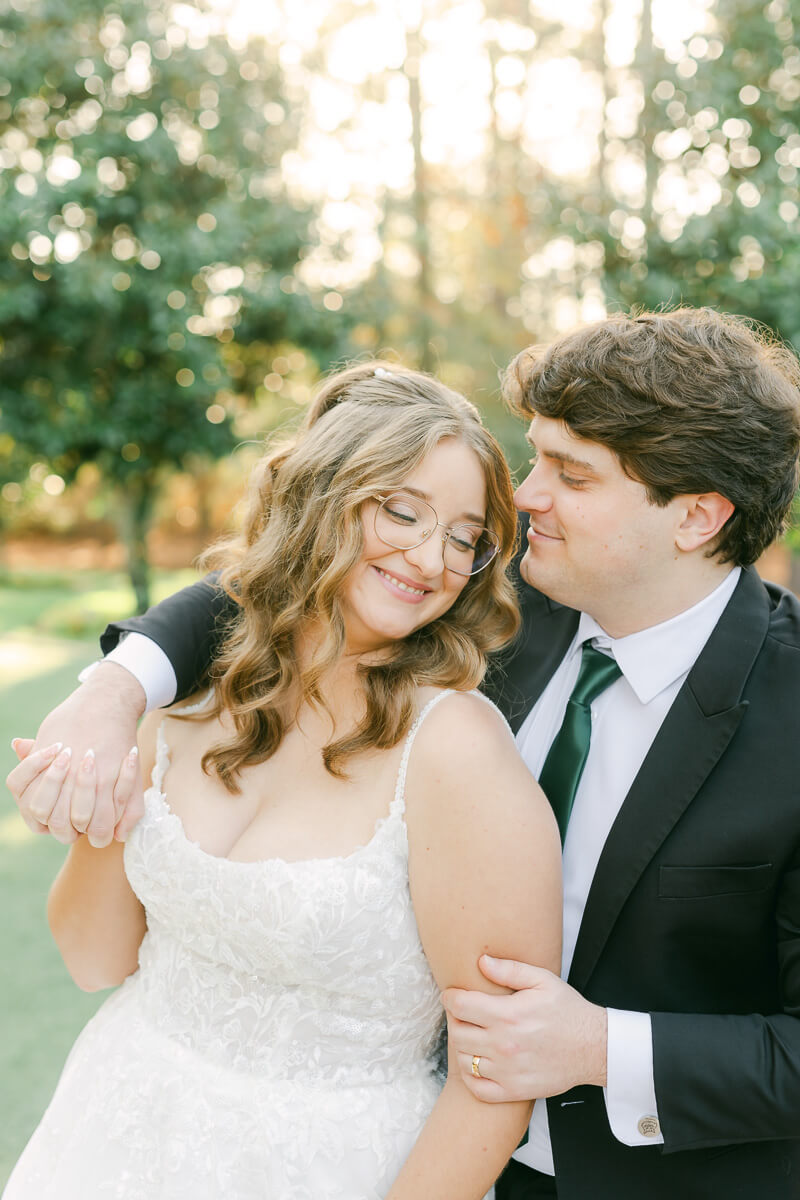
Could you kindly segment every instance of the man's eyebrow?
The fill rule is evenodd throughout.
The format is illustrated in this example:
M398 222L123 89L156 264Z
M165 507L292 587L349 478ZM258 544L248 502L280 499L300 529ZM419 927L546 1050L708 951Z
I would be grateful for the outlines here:
M593 474L597 474L597 467L592 463L578 458L566 452L561 452L544 450L540 450L529 435L526 435L526 440L533 450L538 454L559 463L568 464Z
M409 486L405 486L398 490L422 499L431 505L431 499L430 494L415 488ZM459 519L462 519L476 524L483 525L486 519L484 514L483 516L472 513L463 513Z

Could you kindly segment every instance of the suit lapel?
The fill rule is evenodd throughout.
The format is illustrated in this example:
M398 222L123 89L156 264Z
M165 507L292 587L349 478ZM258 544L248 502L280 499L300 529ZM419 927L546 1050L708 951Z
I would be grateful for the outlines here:
M553 601L524 582L518 573L520 554L512 569L512 574L518 593L522 621L520 631L511 646L492 659L482 687L485 693L502 711L515 734L536 702L563 658L576 632L580 614Z
M767 592L753 569L745 570L729 603L674 702L626 798L604 846L589 893L568 980L579 990L584 989L622 908L646 868L724 752L748 707L741 699L742 690L767 633L769 614Z

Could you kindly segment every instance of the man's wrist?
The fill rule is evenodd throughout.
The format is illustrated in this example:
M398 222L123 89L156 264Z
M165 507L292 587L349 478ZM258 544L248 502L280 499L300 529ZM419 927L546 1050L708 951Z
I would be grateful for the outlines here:
M589 1028L587 1039L588 1061L590 1068L590 1077L585 1081L593 1086L605 1087L607 1083L608 1035L608 1016L606 1008L591 1003L590 1008Z
M143 686L133 674L125 666L104 659L94 664L82 680L81 687L94 693L99 692L107 696L110 704L121 707L124 711L129 712L137 719L144 714L146 706L146 696Z

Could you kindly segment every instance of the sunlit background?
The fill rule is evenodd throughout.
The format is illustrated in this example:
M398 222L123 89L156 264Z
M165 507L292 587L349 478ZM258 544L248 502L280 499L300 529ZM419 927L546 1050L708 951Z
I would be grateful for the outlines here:
M203 3L0 0L0 219L4 251L0 316L0 512L10 544L35 532L112 539L128 560L139 606L147 600L147 570L160 538L196 548L227 522L243 474L264 432L296 419L320 374L341 359L384 352L439 374L477 399L517 465L523 453L518 427L498 401L498 373L520 347L620 307L708 303L752 316L799 343L800 59L792 0L364 0L207 0Z
M498 374L521 347L612 310L692 303L745 314L800 347L800 64L797 0L462 0L197 0L0 0L0 673L10 701L0 707L0 779L12 766L11 737L32 731L96 651L102 626L187 582L197 551L232 524L245 478L267 435L296 424L321 374L345 359L383 354L432 371L476 400L517 469L525 456L519 423L498 400ZM42 902L62 851L51 839L30 836L8 801L0 811L0 902L9 916L0 935L0 958L14 965L4 982L0 1077L13 1101L0 1124L0 1186L45 1105L69 1043L97 1002L72 987L46 934ZM791 540L763 570L800 587Z

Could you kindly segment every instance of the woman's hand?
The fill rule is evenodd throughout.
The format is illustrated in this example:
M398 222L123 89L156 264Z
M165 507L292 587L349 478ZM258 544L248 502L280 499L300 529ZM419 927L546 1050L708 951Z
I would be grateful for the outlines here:
M122 842L143 813L143 799L136 755L131 752L136 743L136 724L146 702L141 686L127 670L113 663L102 663L83 684L45 718L34 742L19 738L12 743L22 762L10 772L6 782L28 827L39 833L51 833L58 841L68 845L84 832L94 847L106 847L115 837Z

